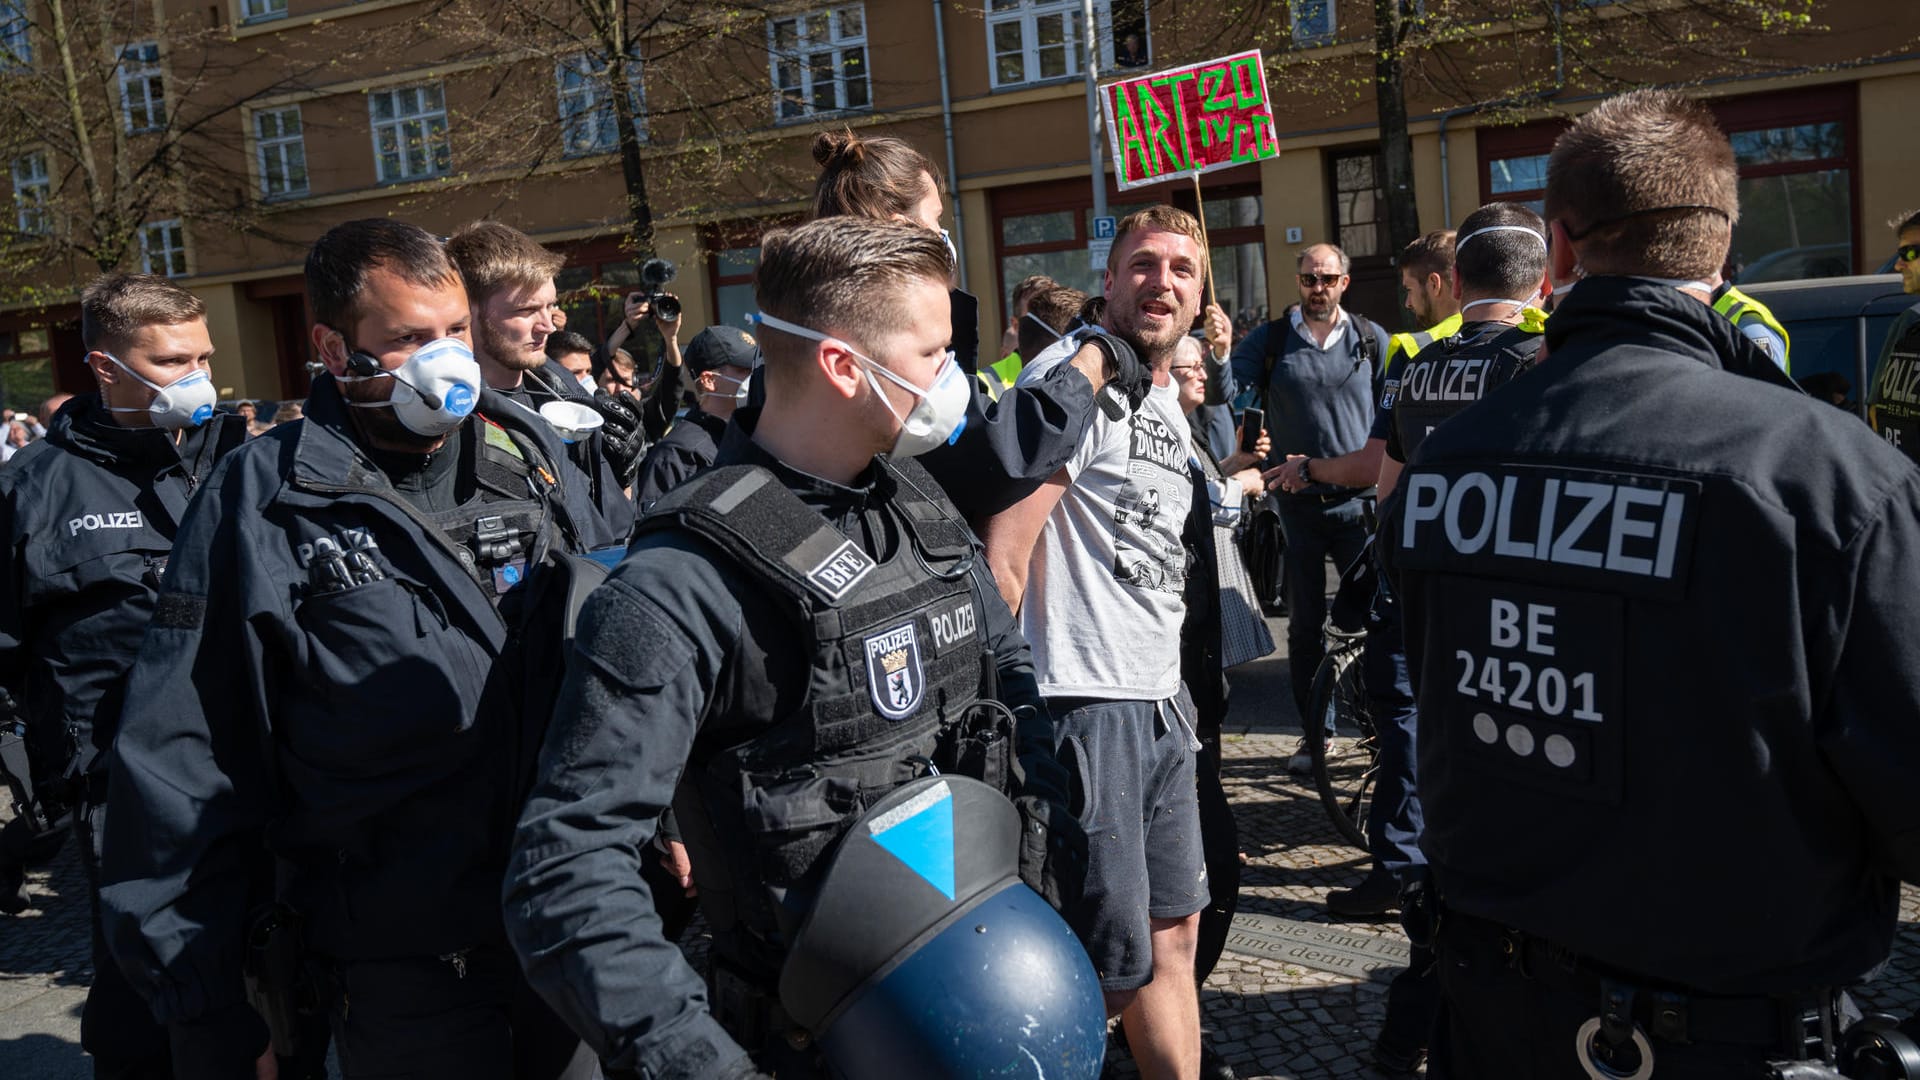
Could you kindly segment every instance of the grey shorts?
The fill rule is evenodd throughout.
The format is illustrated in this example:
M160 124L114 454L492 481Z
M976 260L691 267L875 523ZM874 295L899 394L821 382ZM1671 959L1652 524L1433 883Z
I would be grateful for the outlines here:
M1189 738L1195 710L1185 689L1168 701L1052 699L1061 759L1075 775L1074 807L1089 837L1089 864L1083 903L1072 921L1098 973L1103 991L1137 990L1152 980L1151 919L1181 919L1203 909L1210 899L1201 842L1194 755Z

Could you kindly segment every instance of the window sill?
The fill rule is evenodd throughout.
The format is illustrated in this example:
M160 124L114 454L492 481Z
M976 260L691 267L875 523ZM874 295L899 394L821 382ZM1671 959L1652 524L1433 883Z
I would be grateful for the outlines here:
M348 2L321 11L298 15L286 15L248 19L233 28L232 39L237 40L262 34L273 33L416 3L420 0L348 0Z
M991 87L991 93L996 94L1007 93L1067 85L1084 81L1084 72L1070 75L1012 83L997 84ZM1102 69L1103 76L1109 73L1106 69Z
M294 202L309 197L311 193L310 189L304 187L296 191L292 190L278 193L262 193L259 198L260 202L273 204Z
M870 106L861 107L837 110L812 112L796 117L783 118L776 116L773 121L775 128L785 128L799 126L842 118L872 115L875 110Z
M427 183L448 178L455 175L452 170L440 172L435 172L413 176L407 176L387 178L385 177L377 178L375 188L392 188L405 185Z
M284 11L266 13L248 16L244 16L238 25L243 28L284 20L289 17L288 12Z

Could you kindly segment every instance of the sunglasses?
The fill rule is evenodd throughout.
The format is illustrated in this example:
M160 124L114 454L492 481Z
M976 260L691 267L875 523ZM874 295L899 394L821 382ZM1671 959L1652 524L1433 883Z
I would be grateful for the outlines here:
M1297 275L1300 283L1303 287L1312 288L1317 284L1322 287L1331 288L1338 285L1346 275L1340 274L1323 274L1301 273Z
M1920 245L1902 245L1896 249L1896 258L1900 261L1911 263L1920 263Z
M1204 365L1191 364L1174 366L1169 369L1171 374L1181 377L1194 377L1204 373Z

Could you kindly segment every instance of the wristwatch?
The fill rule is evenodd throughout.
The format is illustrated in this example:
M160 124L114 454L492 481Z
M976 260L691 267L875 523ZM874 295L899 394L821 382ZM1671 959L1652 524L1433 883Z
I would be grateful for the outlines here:
M1303 487L1314 483L1310 474L1310 464L1312 459L1303 457L1300 462L1299 473L1300 482Z

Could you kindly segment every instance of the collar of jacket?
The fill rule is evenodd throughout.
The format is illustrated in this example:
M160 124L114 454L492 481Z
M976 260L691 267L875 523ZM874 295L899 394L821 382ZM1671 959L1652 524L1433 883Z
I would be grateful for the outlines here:
M324 374L315 381L307 402L305 422L300 425L293 475L299 480L381 489L390 485L362 448L346 414L348 407L333 376ZM536 413L507 396L483 386L476 411L465 423L476 424L490 421L537 444L556 489L562 484L556 463L564 459L564 452L553 429Z
M715 465L758 465L768 469L806 504L832 519L847 511L861 511L889 500L896 490L896 483L889 470L881 468L878 457L856 479L852 486L842 485L789 466L769 453L751 438L761 411L759 407L737 408L720 439Z
M96 392L76 396L57 412L49 426L47 441L81 457L106 466L151 467L157 474L198 459L207 440L216 440L222 453L245 439L245 421L237 415L217 412L207 423L186 430L177 444L168 431L155 427L128 427L117 424Z
M1767 355L1704 302L1673 287L1642 278L1621 276L1596 276L1583 279L1566 294L1546 323L1545 334L1550 357L1556 361L1569 356L1586 359L1616 346L1650 347L1696 360L1708 366L1799 391L1798 387Z

